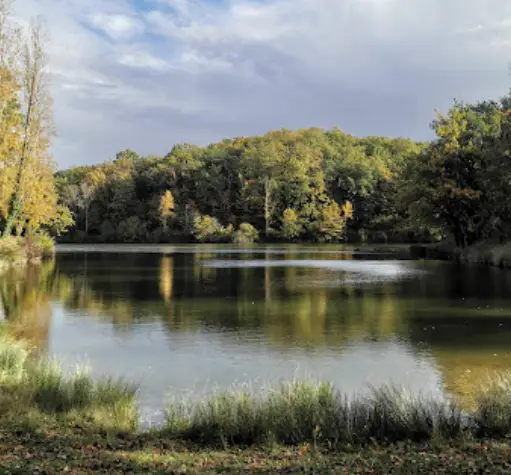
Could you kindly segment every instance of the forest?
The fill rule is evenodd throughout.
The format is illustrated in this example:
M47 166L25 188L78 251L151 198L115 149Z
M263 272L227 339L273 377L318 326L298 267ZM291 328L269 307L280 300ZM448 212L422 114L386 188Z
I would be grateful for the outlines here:
M206 146L187 144L169 144L169 153L164 156L140 156L132 150L123 150L106 162L56 172L50 148L53 135L51 91L47 66L45 32L40 24L35 23L27 30L17 26L10 16L6 2L0 0L0 232L3 238L41 236L68 242L228 242L245 243L257 241L352 242L431 242L449 239L460 248L488 240L503 241L511 235L509 193L511 185L510 142L511 96L471 104L456 102L446 114L438 112L431 124L436 136L431 142L418 142L405 138L367 137L359 138L335 128L324 130L317 128L272 131L263 136L237 137Z
M410 139L377 137L357 138L338 129L277 130L258 137L239 137L203 147L187 144L175 145L166 156L141 157L131 150L120 151L113 160L93 166L80 167L58 172L55 177L59 198L74 216L74 224L64 236L64 240L80 242L249 242L258 239L263 241L358 242L407 242L451 240L461 247L492 238L502 241L509 235L509 206L507 199L511 185L511 166L509 157L510 99L506 97L499 101L487 101L475 104L456 102L446 115L438 113L431 125L437 137L429 143L417 143Z

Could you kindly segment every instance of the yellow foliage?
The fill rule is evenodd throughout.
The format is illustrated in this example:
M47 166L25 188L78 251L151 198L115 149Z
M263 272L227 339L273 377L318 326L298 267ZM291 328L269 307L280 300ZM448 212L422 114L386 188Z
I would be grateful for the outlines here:
M41 225L48 224L57 217L57 194L55 189L52 166L48 159L38 159L34 158L29 161L23 173L21 181L21 206L20 215L30 229L37 230Z
M160 206L159 208L160 212L160 216L164 219L170 218L174 215L175 209L175 205L173 196L171 191L167 190L163 195L160 200Z
M19 127L21 123L21 117L17 100L17 96L19 88L12 73L8 69L0 67L0 216L6 217L8 213L10 201L14 191L14 186L17 169L17 157L19 153L21 144Z
M95 189L102 185L106 182L107 178L104 172L101 169L95 168L90 170L85 177L85 183L94 189Z
M354 212L352 203L350 201L346 201L342 207L342 212L345 219L352 219L353 217Z

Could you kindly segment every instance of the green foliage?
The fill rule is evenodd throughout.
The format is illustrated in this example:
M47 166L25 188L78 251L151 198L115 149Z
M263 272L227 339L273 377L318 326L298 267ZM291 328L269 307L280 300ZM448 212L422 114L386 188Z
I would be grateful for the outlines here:
M57 173L61 200L72 210L75 222L74 228L63 238L79 240L84 238L105 241L125 240L128 233L129 240L144 241L151 239L192 239L202 241L228 241L227 232L217 232L219 228L238 227L239 223L249 222L267 239L274 235L284 239L328 240L349 234L357 237L358 229L364 229L369 240L380 231L399 236L407 210L399 204L399 193L406 164L422 147L410 140L373 137L361 139L345 134L339 130L302 129L297 131L281 130L270 132L261 137L238 138L202 147L185 144L176 146L164 157L138 157L131 153L123 153L121 158L91 167L81 167ZM353 203L354 217L344 223L326 208L334 201ZM124 222L134 216L140 219L145 232L137 234L110 224ZM292 209L298 216L290 221L283 214ZM84 194L81 188L84 182L89 183L93 191ZM202 217L195 223L198 214Z
M325 131L320 129L278 130L259 137L238 138L200 147L187 144L175 146L165 157L139 157L131 151L123 152L112 162L60 172L57 176L61 200L73 211L75 226L66 238L83 239L79 231L85 230L85 237L97 240L145 241L149 240L192 239L202 242L230 241L232 231L239 223L250 222L265 239L276 237L287 240L303 239L311 241L330 242L342 239L376 241L436 241L451 236L459 246L467 246L488 238L503 239L511 235L509 195L511 191L510 138L511 127L510 100L507 96L499 102L486 102L470 105L456 102L447 115L439 115L432 125L438 137L430 144L380 137L356 138L337 129Z
M231 238L233 231L232 226L223 227L217 219L210 216L197 214L193 221L193 230L192 232L195 239L199 242L228 242Z
M281 235L284 239L289 240L293 240L297 238L301 233L303 228L294 210L287 208L284 212L282 216Z
M465 247L491 237L503 238L509 234L506 224L509 220L510 209L507 198L511 191L509 151L509 98L505 98L500 102L484 102L472 105L456 102L447 115L438 114L432 125L438 138L419 155L417 161L408 169L408 184L404 198L409 204L409 215L424 225L432 225L441 229L445 235L452 236L457 246Z
M343 236L345 229L347 220L352 218L353 212L351 203L348 202L341 208L337 202L333 201L322 209L321 218L317 232L318 240L327 242L340 240Z
M141 240L144 241L146 236L146 230L145 223L137 216L131 216L126 219L121 221L118 226L117 235L122 241L127 242L136 242Z
M52 257L55 253L55 243L52 237L46 233L40 232L33 236L32 239L33 245L38 249L41 258L48 258Z
M253 243L257 241L259 236L258 232L255 227L248 223L241 223L238 230L234 235L233 239L235 243L240 244L249 244Z
M73 226L74 222L70 209L66 206L61 205L57 205L57 212L55 216L49 223L46 227L47 227L52 235L59 236L66 232L69 228Z

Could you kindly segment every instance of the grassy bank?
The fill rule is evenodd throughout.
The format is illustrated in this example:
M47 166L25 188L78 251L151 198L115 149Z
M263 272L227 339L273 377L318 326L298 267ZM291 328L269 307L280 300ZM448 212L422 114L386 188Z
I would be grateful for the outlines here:
M297 381L270 388L258 395L236 391L225 392L195 403L175 403L168 407L166 425L143 432L137 430L136 388L125 382L108 379L94 381L87 372L79 370L66 377L55 363L35 358L24 345L2 337L0 343L0 473L301 473L482 473L507 473L511 468L511 449L506 439L511 433L511 376L505 375L495 379L478 396L470 414L463 413L455 401L443 402L412 396L404 391L390 388L377 389L367 396L348 399L327 383Z

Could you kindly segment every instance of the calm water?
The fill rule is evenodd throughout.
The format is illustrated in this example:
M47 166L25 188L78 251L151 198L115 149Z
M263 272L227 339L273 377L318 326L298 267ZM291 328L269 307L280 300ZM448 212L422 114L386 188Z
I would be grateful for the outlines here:
M256 390L264 383L297 376L326 379L350 394L386 383L402 384L414 390L441 395L452 392L467 396L493 371L511 368L511 272L495 269L461 268L449 263L413 261L382 253L362 254L340 246L322 247L302 246L238 248L217 246L61 246L54 262L1 278L0 314L12 323L15 332L32 341L43 351L60 358L69 369L78 363L89 363L95 372L124 376L141 383L140 399L145 419L156 418L166 399L174 395L195 397L219 388L248 383Z

